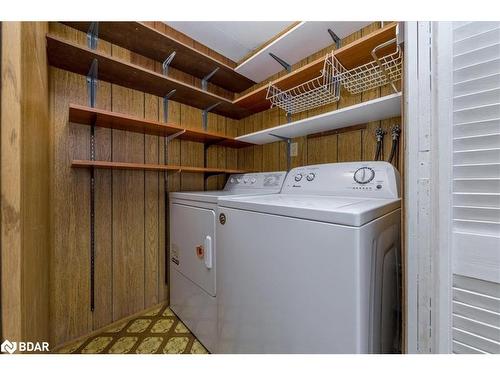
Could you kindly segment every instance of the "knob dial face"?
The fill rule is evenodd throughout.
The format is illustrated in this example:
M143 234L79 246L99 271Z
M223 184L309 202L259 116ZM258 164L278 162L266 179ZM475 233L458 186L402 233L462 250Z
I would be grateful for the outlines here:
M313 181L315 177L315 174L313 173L309 173L306 177L307 181Z
M295 179L294 177L295 181L299 182L297 181L300 181L302 178L302 174L298 173L300 174L295 175Z
M357 169L354 174L354 179L357 183L362 184L366 184L370 182L374 179L375 175L375 173L372 168L368 167L362 167L358 169Z

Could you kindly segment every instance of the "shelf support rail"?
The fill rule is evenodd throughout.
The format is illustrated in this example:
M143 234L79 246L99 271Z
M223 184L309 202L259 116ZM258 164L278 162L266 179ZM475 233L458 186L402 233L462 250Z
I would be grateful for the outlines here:
M95 306L95 178L94 167L92 167L90 171L90 243L90 308L93 313ZM92 63L86 78L87 85L89 106L94 108L96 103L97 87L98 65L97 59L93 59ZM92 161L95 161L95 122L92 122L90 130L90 157Z
M99 22L91 22L89 28L87 32L87 44L89 48L93 49L97 49L98 37Z
M206 108L202 111L202 122L203 130L207 131L208 125L208 115L210 111L211 111L218 106L222 102L218 102ZM206 169L207 165L207 153L209 145L205 144L204 147L204 166ZM209 174L205 174L204 177L204 190L208 189L207 188Z
M163 61L162 66L163 75L168 76L168 73L169 67L174 58L176 54L176 52L174 51Z
M287 163L287 171L290 171L291 167L291 146L292 138L290 138L282 136L269 133L269 135L277 138L280 140L285 142L286 143Z
M291 65L279 57L274 54L270 52L269 55L283 67L287 72L288 73L290 73L292 69ZM286 112L288 113L286 113L287 122L291 122L291 113Z
M335 32L329 28L327 30L335 44L337 50L338 49L341 47L341 40L339 36L335 34ZM334 92L339 93L340 93L340 79L336 79L334 85Z
M169 246L168 242L169 234L169 216L168 218L169 210L168 176L168 171L165 171L164 176L165 207L165 278L164 282L168 286L169 276L168 268L169 262ZM172 90L163 97L163 119L166 124L168 122L169 106L169 101L172 96L176 93L176 89ZM168 166L168 143L175 138L185 132L184 130L177 133L164 137L164 164ZM165 61L163 64L163 72L166 76L168 73L168 66L172 60L175 55L174 51ZM167 64L167 60L170 60Z
M218 67L204 77L203 78L201 83L202 87L202 90L207 91L208 87L208 82L215 74L220 68L221 67Z
M176 90L177 89L173 89L167 94L163 97L163 118L165 123L169 122L168 121L168 115L169 99L175 94Z

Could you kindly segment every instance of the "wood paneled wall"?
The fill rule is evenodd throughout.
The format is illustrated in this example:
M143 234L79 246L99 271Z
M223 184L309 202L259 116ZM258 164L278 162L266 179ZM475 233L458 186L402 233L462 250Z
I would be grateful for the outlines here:
M391 128L397 124L401 125L401 117L368 123L319 136L300 137L292 140L297 144L299 154L291 159L292 167L312 164L366 160L373 160L376 148L375 130L380 126L387 132L384 141L383 154L384 160L388 159L391 147ZM278 169L286 171L286 150L284 142L278 142L239 150L238 167L244 169L269 171ZM292 116L293 121L313 116L359 103L393 93L391 86L379 87L358 95L351 95L342 88L340 101L319 108L303 112ZM286 115L282 109L273 108L253 115L240 121L238 125L238 135L241 135L287 123ZM345 38L341 42L342 46L370 33L381 27L380 22L376 22ZM313 61L335 49L335 45L333 44L295 64L292 69L296 69ZM287 73L283 71L263 82L250 88L246 92L267 84L271 81ZM403 165L401 159L399 165Z
M2 22L2 35L1 160L1 219L2 225L1 240L2 278L1 282L2 310L2 334L4 338L15 341L43 341L49 338L49 306L48 302L49 284L49 132L48 109L48 82L45 46L45 36L48 25L43 22Z

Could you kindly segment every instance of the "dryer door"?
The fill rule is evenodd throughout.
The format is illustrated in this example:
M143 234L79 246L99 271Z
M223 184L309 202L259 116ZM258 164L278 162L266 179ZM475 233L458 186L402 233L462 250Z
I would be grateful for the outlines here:
M215 212L210 209L201 208L175 203L171 204L170 220L171 238L170 245L170 264L172 268L177 270L212 296L215 296Z

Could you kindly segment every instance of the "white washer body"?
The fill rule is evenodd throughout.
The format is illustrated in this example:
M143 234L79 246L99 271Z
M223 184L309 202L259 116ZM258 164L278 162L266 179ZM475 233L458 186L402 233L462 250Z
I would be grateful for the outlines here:
M369 353L390 352L394 344L394 309L397 299L395 276L395 256L399 253L400 219L399 176L390 164L382 162L360 162L327 164L293 169L287 177L281 193L277 195L219 199L219 214L225 216L225 224L217 223L219 271L217 281L219 323L218 353ZM357 170L357 181L352 179Z
M263 194L274 194L279 192L286 176L286 172L269 172L235 175L231 175L223 191L177 192L170 193L170 304L172 309L197 337L209 351L215 352L217 344L217 314L216 291L216 235L217 199L221 197L234 196L245 196Z

